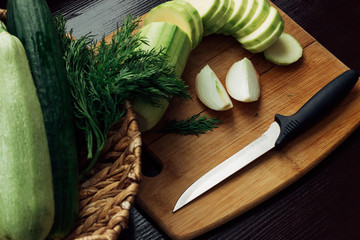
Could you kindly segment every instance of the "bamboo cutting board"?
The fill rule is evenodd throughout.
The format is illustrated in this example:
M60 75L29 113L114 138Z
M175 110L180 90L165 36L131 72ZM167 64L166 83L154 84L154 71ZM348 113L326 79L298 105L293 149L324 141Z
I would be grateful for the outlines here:
M190 239L208 231L236 217L277 193L298 179L320 162L351 134L360 124L360 87L359 82L342 103L325 119L278 151L272 150L174 214L172 210L181 193L201 176L260 136L273 121L276 113L290 115L296 112L308 99L329 82L348 68L312 37L279 9L285 21L285 31L296 38L304 48L303 58L295 64L285 67L276 66L264 60L262 53L254 55L244 50L233 38L220 35L207 36L191 54L182 78L189 85L193 100L189 102L179 102L175 98L163 119L183 119L197 113L201 113L219 118L223 123L213 131L200 136L183 136L174 134L160 135L155 129L142 135L144 145L149 152L162 166L162 172L154 177L143 176L137 201L144 211L173 239ZM234 101L234 108L224 112L216 112L208 109L197 99L194 87L195 76L207 63L223 82L231 65L247 56L253 63L260 76L261 96L259 101L252 103L242 103Z

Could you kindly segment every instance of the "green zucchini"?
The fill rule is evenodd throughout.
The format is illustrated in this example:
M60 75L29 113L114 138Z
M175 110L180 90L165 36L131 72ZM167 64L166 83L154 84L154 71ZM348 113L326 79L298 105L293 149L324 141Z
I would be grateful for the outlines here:
M163 53L167 55L167 60L170 65L174 67L176 74L180 77L185 67L192 48L192 43L187 33L175 24L168 22L151 22L140 29L140 35L146 39L147 43L139 46L143 50L149 50L154 48L157 50L163 49ZM150 103L138 98L131 100L132 107L137 116L140 131L144 132L153 128L161 119L165 113L170 103L164 98L158 99L160 105L154 106Z
M18 37L23 44L27 55L37 91L43 114L49 147L50 154L53 173L54 195L55 199L55 220L50 236L62 238L67 235L73 228L78 215L79 202L78 195L78 165L73 118L73 113L71 103L70 92L66 78L66 72L62 49L58 37L51 13L45 0L9 0L7 6L7 21L9 32Z
M51 229L54 219L54 203L51 164L44 123L43 116L24 48L19 39L6 32L4 24L0 23L0 148L0 239L45 239Z

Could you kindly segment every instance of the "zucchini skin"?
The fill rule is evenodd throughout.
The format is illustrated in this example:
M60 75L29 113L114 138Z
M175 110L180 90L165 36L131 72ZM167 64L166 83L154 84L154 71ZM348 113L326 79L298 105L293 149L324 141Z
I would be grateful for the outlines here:
M68 235L75 225L79 210L78 183L78 164L72 108L71 103L70 91L67 82L65 64L61 47L51 13L45 0L9 0L7 6L7 19L8 29L10 33L18 37L23 44L27 55L36 87L44 118L52 166L55 203L55 219L53 228L50 234L50 238L62 238Z
M0 27L0 152L0 239L32 239L36 240L45 239L51 229L55 215L51 163L43 116L25 51L19 39L4 31L2 33Z
M140 49L147 50L154 48L158 50L162 49L163 53L167 55L167 60L170 65L174 67L175 73L180 77L183 72L192 49L192 43L187 33L175 24L168 22L151 22L140 29L140 35L145 38L146 38L148 43L140 45ZM153 128L161 119L165 113L170 103L165 98L158 98L159 105L155 106L141 99L133 99L131 102L132 108L136 113L139 126L141 132L147 131Z

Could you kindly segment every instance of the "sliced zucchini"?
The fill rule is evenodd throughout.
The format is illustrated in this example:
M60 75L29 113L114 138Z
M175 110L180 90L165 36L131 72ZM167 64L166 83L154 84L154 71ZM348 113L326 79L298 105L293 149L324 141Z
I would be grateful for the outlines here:
M204 26L204 35L206 36L211 34L214 32L210 29L214 28L215 25L216 27L216 23L225 15L228 8L228 1L230 0L220 0L220 4L218 8L211 18L207 21L205 21L203 22Z
M182 7L187 10L190 16L191 15L193 19L196 24L194 24L196 34L197 38L196 37L197 42L195 43L195 47L200 43L203 37L204 31L202 19L199 13L196 8L193 7L189 2L182 0L174 0L173 3L178 5Z
M239 22L244 13L247 7L248 1L249 0L230 0L233 2L234 8L231 15L227 21L221 29L220 32L226 35L229 35L229 29L231 29L235 24Z
M253 53L257 53L262 52L268 48L277 41L277 40L282 33L284 28L284 22L282 19L272 34L263 41L258 44L248 47L243 47L247 50Z
M265 59L275 64L283 66L291 64L297 61L301 58L303 53L303 49L299 42L291 35L287 33L282 33L278 39L271 47L267 48L264 52Z
M153 22L169 22L179 26L182 30L186 32L191 40L192 44L192 48L195 48L200 41L201 37L196 30L197 29L196 25L200 25L201 19L194 20L193 16L188 12L188 10L183 7L173 3L173 1L168 1L170 2L165 2L152 9L144 20L144 24L147 25Z
M237 32L247 24L245 23L248 23L252 17L254 15L258 5L258 0L248 0L245 11L244 12L239 21L234 24L228 31L229 35L231 35Z
M270 6L269 14L268 15L264 22L260 25L260 27L250 34L246 36L241 38L237 38L237 40L241 43L243 47L250 47L259 44L271 35L275 30L279 24L282 18L281 17L277 10L272 6Z
M184 0L190 3L195 8L196 8L200 15L202 19L203 23L208 22L211 17L212 17L219 7L220 5L220 0Z
M230 17L231 16L233 11L234 11L234 1L230 0L225 0L225 3L227 7L226 11L223 16L220 17L220 18L213 26L209 27L208 32L213 33L215 33L221 29Z
M235 33L232 35L236 38L239 38L244 37L249 34L255 30L262 24L269 14L270 6L269 2L266 0L258 0L258 5L256 10L254 14L250 20L245 24L245 26Z
M191 51L191 41L188 36L181 28L174 24L167 22L154 22L145 26L140 29L140 35L146 38L147 44L143 44L139 47L144 50L149 50L153 48L158 50L163 49L163 53L167 55L167 58L170 65L175 67L176 74L180 77L186 65L189 56Z
M165 22L152 22L140 29L140 35L146 38L147 44L143 44L139 47L143 50L158 49L162 48L167 57L168 61L171 66L174 66L176 74L180 77L184 69L191 51L191 41L186 33L179 27L173 23ZM155 106L139 98L136 98L131 101L132 106L137 116L139 128L141 132L147 131L154 127L161 119L169 105L169 103L166 99L162 98L157 99L160 105Z

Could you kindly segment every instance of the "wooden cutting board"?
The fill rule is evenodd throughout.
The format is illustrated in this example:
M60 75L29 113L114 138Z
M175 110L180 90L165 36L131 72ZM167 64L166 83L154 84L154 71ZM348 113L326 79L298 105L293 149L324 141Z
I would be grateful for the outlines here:
M282 151L272 150L216 187L175 213L172 210L179 196L198 178L260 136L273 121L276 113L290 115L296 112L309 98L330 81L348 68L311 36L279 9L285 21L285 31L295 37L304 48L303 58L292 66L280 67L265 61L262 54L254 55L244 50L233 38L220 35L212 35L204 38L201 44L192 52L182 78L189 85L193 101L185 102L173 101L163 119L183 119L197 113L201 113L219 118L223 123L213 131L199 136L183 136L174 134L160 135L155 129L142 135L145 148L162 166L162 172L154 177L143 176L137 201L144 211L173 239L186 239L193 238L222 224L241 214L277 193L298 179L320 162L351 134L360 124L360 87L359 82L337 109L325 119L287 145ZM194 87L194 81L197 73L208 63L222 82L231 65L247 56L252 62L260 75L261 91L261 99L253 103L242 103L234 101L234 109L223 112L216 112L208 109L197 99Z

